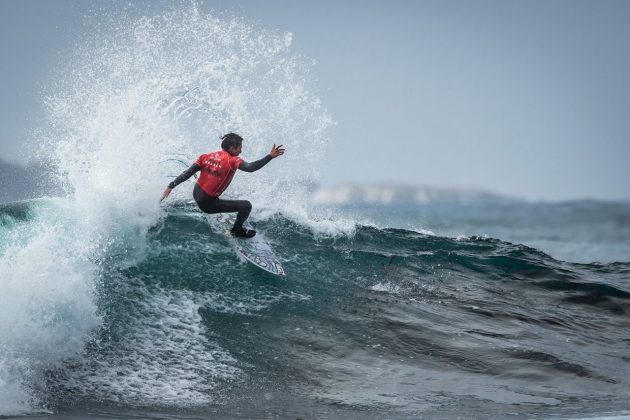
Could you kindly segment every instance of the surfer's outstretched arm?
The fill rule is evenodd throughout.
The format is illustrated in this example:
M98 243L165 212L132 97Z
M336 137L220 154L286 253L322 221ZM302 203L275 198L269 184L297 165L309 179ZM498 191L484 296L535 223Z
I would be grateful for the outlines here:
M189 179L193 175L201 169L197 163L192 164L187 170L183 172L170 183L163 193L162 198L161 196L160 202L166 198L176 186Z
M281 145L277 146L274 144L270 153L263 158L259 160L252 162L243 162L239 165L238 169L247 172L252 172L256 171L260 169L268 163L274 158L284 154L285 149Z

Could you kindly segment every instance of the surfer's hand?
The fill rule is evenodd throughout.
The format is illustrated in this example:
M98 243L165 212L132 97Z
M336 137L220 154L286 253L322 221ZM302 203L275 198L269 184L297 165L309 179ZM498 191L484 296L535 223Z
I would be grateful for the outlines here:
M277 146L274 144L270 153L269 154L272 158L272 159L284 154L285 150L282 146L284 145L279 145Z
M160 200L160 203L166 198L169 196L172 190L172 188L168 188L168 186L163 193L163 194Z

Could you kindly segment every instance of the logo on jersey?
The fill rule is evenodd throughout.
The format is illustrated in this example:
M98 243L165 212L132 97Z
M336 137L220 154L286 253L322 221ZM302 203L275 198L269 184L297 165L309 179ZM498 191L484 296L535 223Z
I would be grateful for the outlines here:
M213 176L220 177L222 173L221 159L219 155L213 153L209 157L204 163L204 168L209 174Z

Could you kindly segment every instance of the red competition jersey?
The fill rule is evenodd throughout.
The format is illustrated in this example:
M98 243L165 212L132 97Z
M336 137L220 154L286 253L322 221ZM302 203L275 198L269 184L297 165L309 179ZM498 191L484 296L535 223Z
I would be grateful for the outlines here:
M201 155L195 162L201 169L201 174L196 182L209 196L216 197L220 196L223 191L228 187L235 173L239 166L243 161L240 157L231 155L226 151L222 150L213 153Z

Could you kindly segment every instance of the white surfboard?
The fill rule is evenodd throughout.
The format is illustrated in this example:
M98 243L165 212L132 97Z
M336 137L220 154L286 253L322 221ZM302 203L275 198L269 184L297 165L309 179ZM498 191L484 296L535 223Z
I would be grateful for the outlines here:
M232 236L230 232L235 220L235 215L230 213L221 213L217 214L211 214L205 215L209 223L214 231L224 234L230 238L235 245L237 252L248 261L258 267L272 274L280 276L286 276L285 270L275 254L271 246L258 232L256 236L249 238L239 238Z

